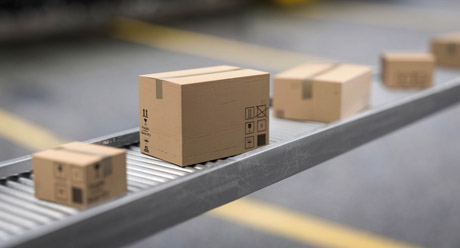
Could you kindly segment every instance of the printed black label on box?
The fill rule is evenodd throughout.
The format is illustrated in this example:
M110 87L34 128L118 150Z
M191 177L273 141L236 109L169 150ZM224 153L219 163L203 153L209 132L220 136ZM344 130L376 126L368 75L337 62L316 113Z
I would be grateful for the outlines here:
M83 202L83 194L82 189L74 187L72 187L72 202L76 204L82 204Z
M267 119L268 110L267 105L256 105L258 106L245 107L245 120L250 120L254 119L254 121L247 121L244 123L245 127L245 135L252 134L256 132L265 132L265 134L260 134L256 136L258 137L253 136L249 136L245 137L245 149L253 148L256 146L255 142L257 142L257 146L261 146L266 144Z
M257 110L257 115L255 116L259 118L266 117L267 117L267 106L265 105L260 105L256 106Z
M83 178L83 169L81 167L73 166L72 169L71 175L72 181L77 182L82 182Z
M245 109L245 119L248 120L253 119L255 116L255 107L248 107L246 108Z
M108 190L105 189L105 181L103 180L100 181L95 183L90 184L88 188L88 203L91 203L99 201L109 196L109 194Z
M245 140L245 149L249 149L254 147L254 136L248 136L250 137L246 137Z
M406 86L417 85L423 85L427 83L428 83L428 76L426 73L422 72L412 71L414 72L401 72L397 73L397 83L400 85Z
M246 122L245 130L245 134L250 134L254 133L254 129L255 129L254 125L254 121L250 121L252 122Z
M58 162L54 163L54 176L57 178L65 178L66 176L66 172L67 170L65 165L61 163L56 163Z
M257 144L258 148L260 146L262 146L266 144L266 134L261 134L257 135Z
M257 132L266 131L266 119L261 119L263 120L258 120L257 123L257 131L259 131Z
M59 182L55 184L55 196L57 200L64 201L67 199L67 185L65 183Z

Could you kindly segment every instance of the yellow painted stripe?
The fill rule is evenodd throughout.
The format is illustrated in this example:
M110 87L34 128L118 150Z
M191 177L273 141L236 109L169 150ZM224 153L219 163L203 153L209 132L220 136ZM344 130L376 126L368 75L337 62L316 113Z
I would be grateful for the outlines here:
M287 7L292 7L297 6L301 4L310 4L314 2L316 0L273 0L273 1L275 4Z
M216 36L192 32L149 23L126 18L116 18L113 23L113 27L110 33L113 37L123 40L150 46L161 49L214 59L259 68L274 70L283 70L307 61L332 61L328 59L311 56L263 46L222 38Z
M316 245L325 247L358 248L415 248L416 246L401 242L380 237L370 233L356 230L334 223L301 213L297 213L287 209L244 198L215 209L209 212L210 215L216 217L259 230L309 245Z
M0 136L11 141L16 144L34 151L50 148L58 145L64 143L64 141L56 136L51 132L40 127L30 122L0 109Z
M403 6L395 4L383 3L359 2L345 2L323 3L306 7L309 8L298 8L292 11L288 12L288 15L320 20L339 22L347 22L375 26L401 29L422 30L438 32L441 31L458 30L458 24L460 21L460 15L455 11L444 10L432 8L424 8L407 6Z

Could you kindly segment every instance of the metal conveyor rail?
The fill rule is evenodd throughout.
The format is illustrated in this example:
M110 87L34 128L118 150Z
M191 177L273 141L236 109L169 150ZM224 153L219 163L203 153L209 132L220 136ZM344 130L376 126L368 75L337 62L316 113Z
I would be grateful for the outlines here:
M137 129L133 129L90 141L94 143L127 148L128 194L119 198L83 211L68 207L36 199L33 195L33 174L31 170L30 155L5 162L0 165L0 247L44 247L119 246L130 243L251 193L323 162L460 101L460 78L444 80L435 87L421 91L396 91L384 88L376 81L373 85L373 107L353 117L336 123L328 124L270 119L270 145L239 155L190 167L182 168L152 157L141 154L138 145L139 139ZM391 99L390 103L382 104L384 99Z

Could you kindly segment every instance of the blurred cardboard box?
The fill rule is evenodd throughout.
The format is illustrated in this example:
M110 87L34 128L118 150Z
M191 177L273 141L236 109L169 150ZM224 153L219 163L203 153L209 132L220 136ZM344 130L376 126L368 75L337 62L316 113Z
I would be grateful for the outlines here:
M455 33L440 35L433 38L431 42L431 51L436 57L436 63L441 66L452 67L460 68L460 31L459 33Z
M435 59L434 55L427 53L417 53L395 52L382 53L381 61L382 59L382 70L381 74L383 83L390 87L419 88L424 88L431 87L433 83L433 75Z
M84 208L125 194L127 190L126 167L126 154L125 150L116 148L77 142L72 142L58 147L33 154L33 164L35 195L37 198L79 208Z
M157 157L180 166L184 166L217 159L242 153L267 144L269 140L269 73L260 71L230 66L217 66L196 69L143 75L139 75L140 139L140 145L142 153Z
M274 93L273 106L276 118L280 118L326 122L332 122L351 115L368 107L370 96L370 87L372 75L370 67L366 66L346 64L315 64L311 63L301 65L276 75L274 79Z

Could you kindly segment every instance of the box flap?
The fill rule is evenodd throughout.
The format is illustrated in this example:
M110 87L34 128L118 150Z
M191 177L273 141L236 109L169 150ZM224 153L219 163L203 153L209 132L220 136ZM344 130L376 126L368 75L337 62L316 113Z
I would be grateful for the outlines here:
M221 80L242 77L261 75L268 74L267 72L258 71L256 70L248 69L232 66L225 66L219 66L200 68L195 69L153 74L140 75L139 77L146 77L174 83L182 85L188 84L199 83L210 81Z
M315 77L314 76L314 80L330 82L343 83L348 81L364 73L371 73L372 69L368 66L348 64L340 64L333 68L333 69Z
M100 157L101 155L108 156L112 156L120 154L125 153L125 150L123 149L105 146L100 145L90 144L79 142L70 142L72 143L67 143L59 146L59 147L64 148L66 148L70 150L82 151L83 152L94 153L95 155L99 154Z
M386 52L382 54L382 58L385 60L398 61L414 60L421 61L428 61L426 62L434 61L435 58L433 54L429 53L411 52Z
M460 42L460 32L454 32L456 33L452 33L442 34L434 37L433 40L437 42Z
M303 64L290 69L276 75L275 78L290 79L304 80L308 78L316 75L334 66L334 64L330 63L306 63L308 64Z
M35 158L40 158L58 162L84 166L94 163L101 160L101 156L87 154L77 153L69 151L63 150L50 149L44 151L33 154L34 159Z
M345 82L361 74L372 70L369 66L356 65L348 64L342 64L324 63L316 64L310 63L308 64L304 64L283 72L275 76L275 78L286 79L291 79L302 80L305 82L309 82L318 80L330 82Z

